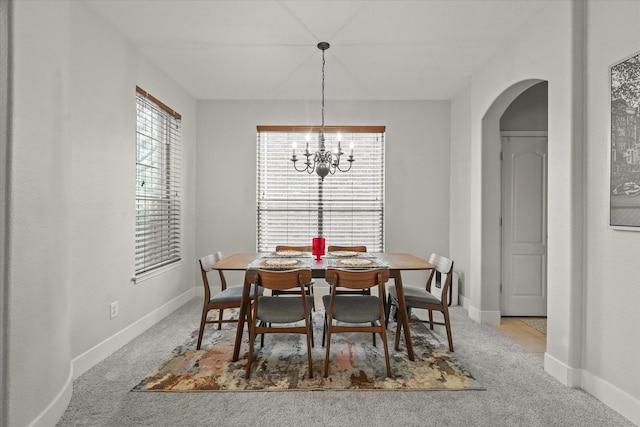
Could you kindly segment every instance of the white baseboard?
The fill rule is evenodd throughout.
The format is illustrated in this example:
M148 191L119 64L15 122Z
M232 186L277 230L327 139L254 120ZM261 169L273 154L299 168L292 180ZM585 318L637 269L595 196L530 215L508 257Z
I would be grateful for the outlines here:
M544 370L564 385L574 388L580 388L581 384L582 370L570 367L565 363L545 352L544 359Z
M605 380L592 374L591 372L581 369L572 368L545 352L544 363L545 371L564 385L575 388L580 388L592 395L603 403L616 411L626 418L635 425L640 425L640 400L632 396Z
M73 379L75 379L116 351L133 339L193 298L195 294L194 288L192 288L136 321L72 360Z
M460 294L459 297L459 299L460 305L468 311L469 311L470 301L466 296Z
M472 305L468 305L468 309L469 317L478 323L496 324L500 324L501 320L501 311L482 311Z
M581 388L602 402L616 411L636 425L640 425L640 400L632 396L610 383L598 377L587 371L582 370L582 384Z
M55 426L63 415L69 404L72 396L73 388L73 366L70 364L69 374L65 383L58 394L49 404L29 425L31 427L44 427Z

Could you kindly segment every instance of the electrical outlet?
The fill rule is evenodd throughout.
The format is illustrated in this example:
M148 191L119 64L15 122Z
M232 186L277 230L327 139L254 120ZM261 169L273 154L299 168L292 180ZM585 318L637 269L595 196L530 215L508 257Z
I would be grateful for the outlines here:
M119 311L118 302L119 301L115 301L110 304L110 318L112 319L118 316Z

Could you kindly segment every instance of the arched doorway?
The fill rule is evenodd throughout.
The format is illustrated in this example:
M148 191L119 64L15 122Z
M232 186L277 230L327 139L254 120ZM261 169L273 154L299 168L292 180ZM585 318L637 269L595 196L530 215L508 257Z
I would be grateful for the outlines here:
M547 137L548 123L548 82L541 82L530 87L516 98L505 111L500 120L502 172L501 189L501 253L501 316L528 316L547 317L546 273L547 269L547 173L548 145Z
M514 84L499 95L489 108L482 120L482 166L481 179L482 183L481 218L481 280L482 286L480 292L481 309L485 316L484 320L499 325L502 311L502 296L501 287L502 272L501 193L502 181L501 166L501 134L500 119L508 108L520 95L533 86L544 81L537 79L531 79Z

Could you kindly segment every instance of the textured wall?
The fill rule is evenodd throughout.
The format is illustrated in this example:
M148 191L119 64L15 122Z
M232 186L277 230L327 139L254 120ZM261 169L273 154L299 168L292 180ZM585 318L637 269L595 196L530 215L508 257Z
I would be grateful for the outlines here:
M8 226L13 238L10 249L9 308L9 425L53 425L66 406L71 392L74 365L80 360L84 370L132 337L122 331L135 331L141 323L177 297L192 292L196 283L195 236L195 101L145 58L113 29L89 10L84 2L64 1L14 2L14 94L11 182L12 202ZM133 284L135 184L135 85L142 87L183 115L183 262L180 267L138 284ZM120 316L109 320L109 303L118 300Z
M640 425L640 335L636 325L640 324L640 263L637 258L640 253L640 231L620 231L609 228L610 95L609 90L609 66L639 52L640 28L637 21L640 16L640 2L617 1L613 2L589 1L587 13L588 21L587 58L586 69L589 100L587 104L586 193L586 239L585 310L585 335L584 350L585 388L617 409L635 407L635 418L629 418ZM625 395L615 396L602 387L602 382L616 385Z

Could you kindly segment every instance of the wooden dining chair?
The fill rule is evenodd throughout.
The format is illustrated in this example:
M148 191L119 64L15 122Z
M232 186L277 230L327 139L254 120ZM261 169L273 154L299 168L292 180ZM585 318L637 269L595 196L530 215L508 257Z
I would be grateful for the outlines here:
M367 248L366 245L353 245L349 246L341 245L330 245L327 249L327 253L329 254L332 252L367 252ZM360 294L365 295L370 295L370 289L364 289L355 291L353 290L339 289L337 294L348 295L356 295ZM326 330L323 330L322 346L326 345L325 344ZM326 305L325 308L325 325L327 321ZM375 334L373 334L373 341L375 346ZM331 290L331 284L330 286L330 292Z
M222 252L216 252L199 259L204 290L204 302L202 311L197 345L197 349L200 349L203 336L204 328L206 324L218 323L218 329L221 329L223 323L237 322L237 319L223 319L223 314L225 309L234 308L240 308L243 289L243 285L227 286L226 279L222 270L218 270L220 279L220 292L212 296L211 288L208 279L208 273L213 270L213 265L223 258ZM210 310L219 310L217 319L208 319L207 316ZM259 289L257 294L262 295L263 290Z
M404 285L403 287L408 318L411 322L410 314L410 310L415 308L428 310L430 329L433 329L433 324L443 325L446 327L449 349L452 353L454 351L448 307L448 301L449 289L451 285L453 266L454 262L447 258L436 254L432 254L429 259L429 263L435 267L430 272L425 286L420 288L413 286ZM399 305L395 283L388 286L389 299L386 308L386 318L388 323L391 308L392 304L397 312ZM435 276L436 271L440 273L441 277L446 277L442 290L440 299L431 293L431 289ZM398 347L402 326L401 322L397 321L395 341L395 346ZM433 317L433 311L438 311L442 313L444 318L444 322L434 322Z
M385 356L387 377L391 377L391 371L386 332L385 311L383 300L385 293L385 284L389 278L389 270L385 268L366 270L349 270L330 268L326 272L325 278L332 286L331 294L323 296L323 302L328 311L328 316L325 325L327 335L326 352L324 368L324 376L328 377L329 369L331 334L345 332L366 332L379 333L382 338ZM377 286L378 290L378 296L370 295L340 295L337 291L339 287L354 290L370 289ZM342 323L337 325L334 321Z
M305 252L312 253L312 246L300 246L282 245L278 245L275 250L276 252L287 251L294 251ZM304 285L306 289L308 294L314 296L314 299L312 305L312 309L314 312L316 308L315 303L314 285L314 281L312 280L308 283ZM274 290L272 294L276 296L279 295L293 294L297 294L297 290Z
M337 252L366 252L368 247L364 246L329 246L326 253ZM355 295L361 294L362 295L367 295L371 293L371 289L364 289L360 291L357 291L341 289L337 292L346 295L350 294Z
M367 252L367 247L363 245L350 246L330 245L327 249L327 253L332 252L344 251L359 252Z
M309 378L313 378L313 371L311 349L312 330L313 326L309 308L312 296L307 294L305 286L311 279L311 269L296 269L292 270L278 271L256 270L253 292L261 287L272 290L283 290L298 289L298 297L278 297L263 295L254 295L252 306L252 315L249 324L249 345L248 360L246 368L246 379L250 378L252 365L255 340L257 335L271 333L286 333L305 334L307 346L309 370Z
M283 251L293 251L308 252L312 252L312 246L301 246L283 245L280 245L276 246L276 252Z

